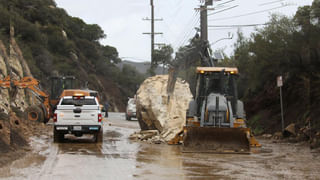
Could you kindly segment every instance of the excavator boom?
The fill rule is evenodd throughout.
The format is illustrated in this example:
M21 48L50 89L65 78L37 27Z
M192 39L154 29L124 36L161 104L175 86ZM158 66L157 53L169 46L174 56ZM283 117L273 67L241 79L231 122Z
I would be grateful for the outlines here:
M11 80L13 87L20 89L26 89L30 91L36 98L40 100L42 104L38 107L34 107L32 106L26 109L27 113L27 118L30 120L38 120L46 122L50 119L51 115L51 108L49 102L49 97L48 93L47 93L41 89L40 90L39 84L40 84L38 80L32 77L24 77L20 80L11 79L13 80ZM10 76L6 78L10 79Z
M6 89L10 88L10 77L9 76L7 77L2 80L0 80L0 87L2 88L6 88Z

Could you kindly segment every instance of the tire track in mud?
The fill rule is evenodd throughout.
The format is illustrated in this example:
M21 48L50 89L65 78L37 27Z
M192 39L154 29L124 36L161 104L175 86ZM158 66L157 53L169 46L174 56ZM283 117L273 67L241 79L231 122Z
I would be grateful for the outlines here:
M112 161L113 166L118 168L113 168L113 170L112 174L110 178L114 179L115 180L130 179L130 177L127 173L126 169L124 165L125 161L129 161L127 160L131 157L121 158L121 155L123 155L121 151L117 150L117 141L122 141L123 139L122 140L118 139L119 137L124 138L123 135L122 131L124 130L123 127L119 126L119 124L116 125L118 126L112 126L116 128L117 129L112 129L105 124L104 127L105 134L108 130L110 136L108 137L103 141L110 141L107 143L103 144L103 146L101 146L101 152L104 156L105 161ZM116 132L120 134L115 134L115 136L112 135L112 132ZM117 151L115 152L112 151Z
M40 172L36 175L38 176L32 178L32 179L37 180L47 180L52 179L54 178L50 176L53 176L52 172L56 163L57 159L58 159L57 155L59 150L58 149L57 144L50 144L48 150L50 150L50 152L41 168Z

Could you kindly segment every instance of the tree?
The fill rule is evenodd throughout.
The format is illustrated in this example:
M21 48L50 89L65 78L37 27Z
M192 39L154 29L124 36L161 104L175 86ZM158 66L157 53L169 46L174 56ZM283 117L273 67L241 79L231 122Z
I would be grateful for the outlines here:
M107 46L102 46L101 48L103 59L104 57L106 61L110 63L114 63L116 64L122 61L121 60L119 57L119 55L117 49L113 47L106 45Z
M173 47L172 49L171 45L165 45L163 46L162 46L158 49L154 50L153 57L155 64L160 65L161 65L165 68L166 67L168 67L168 65L172 64L173 56L172 58L173 51Z
M320 0L315 0L311 6L300 7L293 18L277 15L272 15L268 24L264 27L259 29L248 38L244 37L240 31L238 34L238 40L235 46L234 56L230 58L237 66L241 74L238 85L240 92L246 103L251 103L255 106L249 106L248 111L248 115L249 119L263 111L269 111L274 116L266 118L260 116L259 123L266 129L271 128L277 128L276 124L279 119L277 108L273 108L278 105L278 94L275 85L275 80L278 75L282 75L285 81L283 89L285 93L284 101L289 113L291 108L295 106L295 112L291 112L289 116L293 113L298 112L294 119L286 119L289 121L304 125L306 119L313 119L317 118L320 95L318 90L320 87L320 74L318 70L320 66L320 49L319 45L320 41L320 26L319 19ZM313 121L314 127L320 128L320 122Z

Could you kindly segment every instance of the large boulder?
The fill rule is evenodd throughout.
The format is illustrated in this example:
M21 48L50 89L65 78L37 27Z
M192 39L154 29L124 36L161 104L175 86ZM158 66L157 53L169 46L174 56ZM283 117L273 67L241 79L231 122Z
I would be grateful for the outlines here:
M173 94L169 97L167 91L168 75L159 75L148 78L144 81L137 92L137 115L140 126L142 130L159 130L160 137L163 141L168 142L173 139L176 135L182 131L186 121L186 111L188 107L189 103L192 98L192 95L190 91L189 84L182 80L178 78L175 87Z

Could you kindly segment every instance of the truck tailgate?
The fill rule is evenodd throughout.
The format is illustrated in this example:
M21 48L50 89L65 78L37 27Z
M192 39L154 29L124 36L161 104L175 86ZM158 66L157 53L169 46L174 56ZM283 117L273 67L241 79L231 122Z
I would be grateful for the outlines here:
M89 105L85 105L80 107L76 106L71 106L73 105L68 106L64 105L65 106L58 106L57 109L57 113L58 123L64 123L68 124L70 123L74 123L77 121L82 124L87 124L98 123L98 115L97 111L99 111L98 106Z

